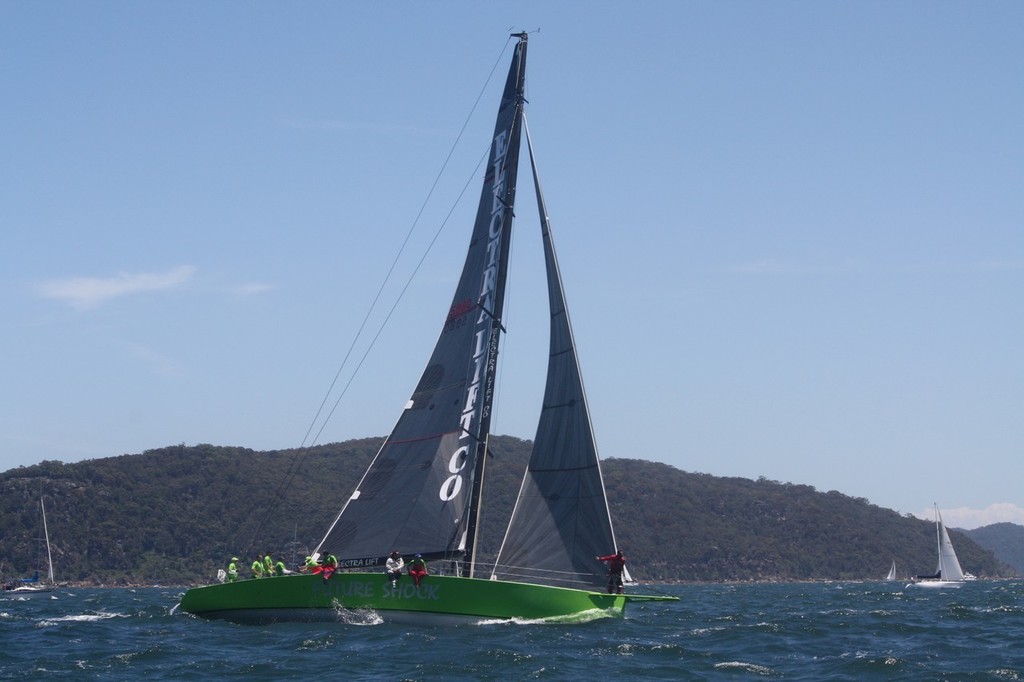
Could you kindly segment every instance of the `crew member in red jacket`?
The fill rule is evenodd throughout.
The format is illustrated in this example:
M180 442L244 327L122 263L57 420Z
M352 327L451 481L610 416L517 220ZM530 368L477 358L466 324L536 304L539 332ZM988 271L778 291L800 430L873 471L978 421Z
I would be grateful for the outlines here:
M623 582L623 572L625 567L626 559L621 550L622 549L618 549L615 554L594 557L600 561L604 561L608 562L608 582L607 587L608 593L624 593Z

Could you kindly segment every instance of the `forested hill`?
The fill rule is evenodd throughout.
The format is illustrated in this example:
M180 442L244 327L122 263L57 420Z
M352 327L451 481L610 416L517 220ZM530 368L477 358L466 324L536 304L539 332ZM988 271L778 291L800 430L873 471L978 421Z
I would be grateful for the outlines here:
M45 567L39 498L44 495L57 581L105 584L195 584L208 582L233 554L249 559L258 551L284 555L289 562L303 557L325 532L382 441L374 438L320 446L304 451L258 452L242 448L181 445L130 455L67 464L49 461L0 473L0 576L11 577ZM640 580L746 580L881 579L895 558L901 576L932 571L936 562L934 525L836 492L819 493L810 486L688 473L667 465L632 459L608 459L602 465L618 539L629 558L632 573ZM493 560L528 456L529 442L510 437L493 437L482 523L482 560ZM961 533L951 533L963 568L982 577L1010 576L1014 571Z
M1010 566L1020 575L1024 575L1024 526L1012 523L1003 522L993 524L965 532L969 537L981 546L992 551L1002 561Z

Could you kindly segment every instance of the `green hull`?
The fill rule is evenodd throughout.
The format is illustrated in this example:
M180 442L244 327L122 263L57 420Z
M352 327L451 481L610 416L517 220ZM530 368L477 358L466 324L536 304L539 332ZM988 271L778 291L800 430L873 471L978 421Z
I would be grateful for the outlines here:
M410 622L471 622L491 619L506 620L511 619L576 621L621 616L627 601L674 599L670 598L610 594L531 584L449 576L427 576L418 589L409 576L403 576L394 588L381 573L337 573L325 582L319 575L300 574L219 584L189 589L183 596L180 606L183 611L206 618L218 618L241 623L265 623L299 621L345 621L351 611L372 612L384 620Z

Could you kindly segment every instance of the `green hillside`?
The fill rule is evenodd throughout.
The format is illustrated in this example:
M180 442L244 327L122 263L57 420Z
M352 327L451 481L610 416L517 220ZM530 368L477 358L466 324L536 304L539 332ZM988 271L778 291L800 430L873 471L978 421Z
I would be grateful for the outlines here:
M307 451L257 451L208 445L180 446L70 464L49 461L0 473L0 575L11 578L46 566L38 499L44 495L57 581L105 584L197 584L209 581L232 554L248 558L267 551L299 561L324 533L382 441L375 438L318 446ZM688 473L664 464L632 459L609 459L602 464L618 539L630 560L631 571L638 580L754 580L881 579L894 558L902 576L933 570L936 559L934 525L833 491L821 494L810 486ZM483 562L494 559L528 455L529 442L510 437L493 437L486 505L481 518ZM1014 572L963 534L951 533L964 569L983 577L1009 576Z
M1024 526L1012 523L1001 522L964 532L980 546L993 552L997 558L1011 567L1020 575L1024 575Z

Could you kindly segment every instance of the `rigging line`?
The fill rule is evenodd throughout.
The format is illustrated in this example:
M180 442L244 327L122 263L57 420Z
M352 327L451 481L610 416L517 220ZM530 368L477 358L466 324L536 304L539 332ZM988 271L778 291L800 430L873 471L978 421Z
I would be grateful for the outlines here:
M466 191L477 176L477 172L489 156L490 144L471 175L466 182L445 218L441 223L420 259L413 270L399 294L358 363L329 412L323 421L311 444L315 444L324 430L345 394L391 318L443 230L448 223L456 207L460 202Z
M257 527L246 551L254 544L256 535L260 533L279 503L283 492L296 476L310 449L315 445L359 371L397 306L404 296L417 272L459 203L483 162L479 162L443 221L374 337L311 441L309 439L362 333L397 265L436 188L478 107L512 40L509 38L491 69L436 177L363 319L325 395L303 438L297 455Z
M397 265L406 247L455 152L497 69L501 63L511 38L506 43L487 77L462 126L413 221L361 324L338 369L302 441L304 445L315 427L362 333ZM317 433L317 438L333 413L333 408L325 419L325 423ZM342 396L351 383L350 379L342 391ZM358 371L358 365L352 376L352 379Z
M503 318L499 321L485 308L481 306L491 319L497 321L503 333L508 334L505 325L514 312L513 304L515 300L514 287L517 281L515 275L516 271L514 266L517 260L511 257L511 253L515 252L518 232L517 223L517 215L513 205L509 241L510 256L506 268L506 279L503 314ZM495 379L494 397L492 403L492 426L496 421L500 426L500 419L494 419L494 415L501 415L500 403L502 396L503 381L506 363L499 363L497 367L497 375ZM517 106L521 106L521 114L524 127L526 122L526 106L527 98L523 97L521 102ZM485 454L494 455L488 447ZM494 433L493 425L489 432ZM529 87L524 81L524 88ZM506 343L506 356L508 351Z
M491 313L481 306L498 325L503 333L508 334L504 325L513 314L514 288L515 281L513 263L514 259L510 257L506 269L505 299L502 320L498 321ZM500 403L502 395L503 381L506 363L498 363L491 411L492 417L492 427L489 431L493 433L493 423L497 421L500 425L500 420L494 420L494 416L501 415ZM511 253L515 250L517 230L510 228L509 247ZM512 215L512 227L515 228L516 218L514 209ZM486 454L493 455L488 447ZM507 356L507 343L505 351Z
M506 282L503 318L499 323L504 324L510 319L514 309L513 304L515 300L514 289L516 282L514 265L517 259L512 258L510 254L508 265L506 267ZM500 407L505 367L508 363L500 363L498 367L493 400L492 415L502 415ZM523 86L523 94L516 106L520 107L523 129L526 130L526 105L529 100L527 93L530 83L524 79ZM516 249L518 231L515 208L513 206L510 234L510 253ZM502 330L507 336L507 331L502 326ZM534 32L539 33L540 27ZM491 428L490 432L493 433L495 429ZM527 30L522 34L529 34ZM499 422L500 426L500 420L493 420Z

